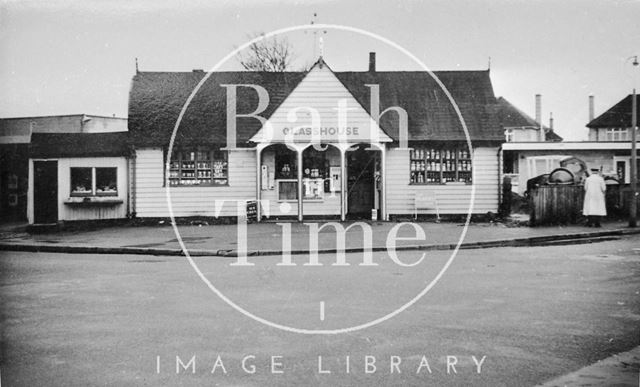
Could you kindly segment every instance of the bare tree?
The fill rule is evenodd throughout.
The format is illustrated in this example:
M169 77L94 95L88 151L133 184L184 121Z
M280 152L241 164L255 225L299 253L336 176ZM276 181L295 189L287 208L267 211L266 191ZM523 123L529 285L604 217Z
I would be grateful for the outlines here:
M279 39L275 37L261 40L252 44L245 50L238 55L238 60L243 67L247 70L254 71L259 71L282 72L288 70L294 58L293 50L287 38Z

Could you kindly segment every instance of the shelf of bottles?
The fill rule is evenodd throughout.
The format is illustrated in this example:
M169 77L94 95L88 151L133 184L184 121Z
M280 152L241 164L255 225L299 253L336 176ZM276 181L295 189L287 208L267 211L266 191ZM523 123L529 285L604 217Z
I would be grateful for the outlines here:
M175 153L170 162L169 179L170 186L186 186L209 185L227 185L227 166L226 153L222 152L196 151L184 151Z
M467 183L472 183L472 163L471 156L469 150L465 149L461 149L457 151L457 181Z
M470 153L466 150L444 149L414 148L410 154L410 184L437 184L458 182L471 183L472 174Z

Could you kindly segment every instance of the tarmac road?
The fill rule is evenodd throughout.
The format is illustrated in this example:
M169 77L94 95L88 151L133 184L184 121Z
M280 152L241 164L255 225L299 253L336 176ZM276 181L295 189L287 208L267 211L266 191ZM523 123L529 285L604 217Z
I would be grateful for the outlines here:
M301 335L265 326L237 312L213 294L196 275L184 258L117 255L80 255L1 252L2 356L0 370L4 386L171 385L469 385L504 386L536 385L640 345L640 235L614 241L583 245L462 250L440 282L422 299L397 316L374 327L339 335ZM301 265L309 257L294 257L295 267L276 266L280 257L254 257L255 267L232 268L233 258L200 258L196 260L204 275L230 298L257 315L284 324L311 329L336 328L367 322L397 308L430 282L451 252L431 252L422 264L412 268L398 266L381 253L373 255L379 267L358 267L362 254L347 254L348 268L328 265L335 257L321 256L322 268ZM414 262L419 254L412 251L398 253L401 261ZM176 356L187 369L176 373ZM318 308L321 301L325 303L324 321Z

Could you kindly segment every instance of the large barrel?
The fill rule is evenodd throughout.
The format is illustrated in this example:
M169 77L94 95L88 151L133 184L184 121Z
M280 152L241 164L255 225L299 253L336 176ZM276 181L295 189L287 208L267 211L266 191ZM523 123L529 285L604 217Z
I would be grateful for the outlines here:
M548 184L559 184L566 185L575 183L575 176L569 169L560 167L562 168L557 168L552 171L549 175L548 180Z

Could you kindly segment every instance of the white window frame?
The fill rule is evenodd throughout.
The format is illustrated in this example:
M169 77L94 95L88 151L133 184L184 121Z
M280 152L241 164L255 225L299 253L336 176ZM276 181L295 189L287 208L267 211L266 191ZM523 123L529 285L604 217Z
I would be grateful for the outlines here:
M515 138L515 132L513 128L508 128L504 130L505 137L505 141L508 142L514 142Z
M607 128L605 132L605 137L606 141L628 141L629 139L629 132L628 128Z
M119 195L118 172L118 167L101 167L70 166L69 169L69 179L70 191L69 195L73 197L111 197ZM111 193L98 193L97 190L96 169L115 169L116 177L116 188L115 192ZM74 192L73 182L72 178L71 169L91 169L91 193L80 193Z

